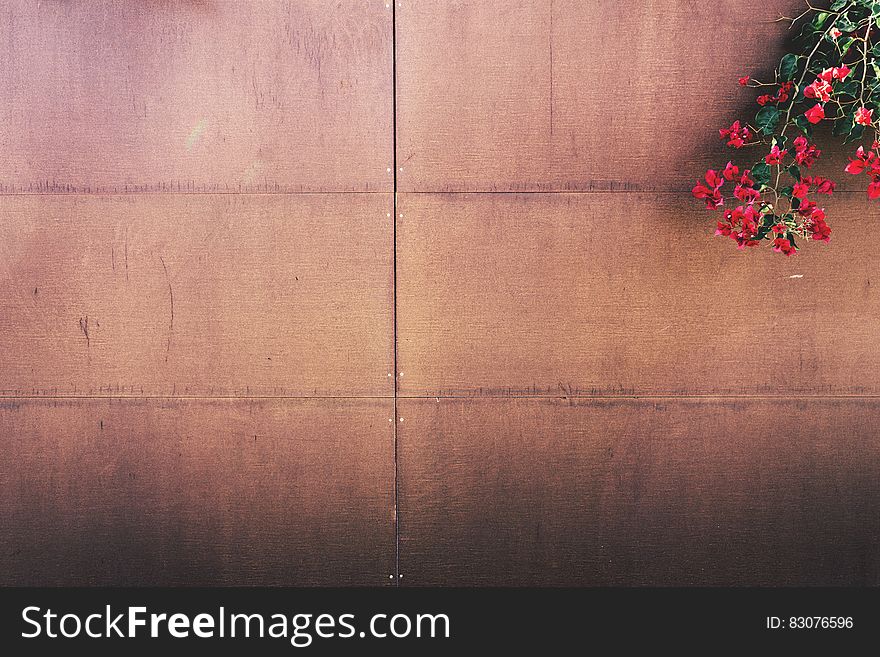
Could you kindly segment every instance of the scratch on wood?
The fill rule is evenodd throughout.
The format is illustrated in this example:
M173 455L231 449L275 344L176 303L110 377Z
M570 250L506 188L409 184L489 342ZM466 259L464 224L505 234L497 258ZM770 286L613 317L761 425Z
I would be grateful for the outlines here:
M124 248L124 258L126 278L127 283L129 282L128 265L128 228L126 227L125 235Z
M167 342L165 361L167 364L170 351L174 327L174 299L173 290L169 274L168 273L167 267L162 256L160 256L160 261L163 267L168 286L170 299L170 317L169 330Z
M88 315L83 318L82 316L79 320L79 325L81 330L85 337L87 345L87 349L90 348L89 323Z

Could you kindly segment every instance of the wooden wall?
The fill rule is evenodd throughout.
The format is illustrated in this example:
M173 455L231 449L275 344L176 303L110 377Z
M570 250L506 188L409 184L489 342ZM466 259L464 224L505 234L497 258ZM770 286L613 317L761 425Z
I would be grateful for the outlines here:
M766 75L787 34L777 15L799 13L799 0L692 2L400 0L393 11L384 0L14 2L0 8L0 433L0 582L8 584L880 584L880 444L877 433L880 360L876 258L862 226L878 208L850 186L828 203L834 239L787 260L765 250L743 253L712 235L711 220L687 192L705 167L725 157L715 131L750 109L751 92L735 87L740 74ZM833 151L820 173L838 172L844 153Z

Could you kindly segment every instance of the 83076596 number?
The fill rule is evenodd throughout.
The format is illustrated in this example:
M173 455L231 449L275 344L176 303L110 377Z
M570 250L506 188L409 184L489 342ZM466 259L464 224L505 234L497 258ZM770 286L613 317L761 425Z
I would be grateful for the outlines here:
M767 629L851 629L854 625L853 617L801 616L793 616L786 619L775 616L768 616L766 619L766 625Z

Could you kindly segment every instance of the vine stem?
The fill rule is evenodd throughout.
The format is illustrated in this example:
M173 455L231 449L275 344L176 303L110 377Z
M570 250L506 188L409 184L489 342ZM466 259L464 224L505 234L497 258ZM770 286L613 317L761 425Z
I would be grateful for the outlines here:
M794 106L797 95L800 91L809 69L812 59L825 39L835 27L836 20L832 20L830 24L818 39L816 44L807 56L803 71L796 85L792 99L786 110L783 126L779 137L783 137L789 125L791 115L791 111ZM778 190L782 170L782 166L777 164L777 171L774 186L774 192L776 196L776 202L778 205ZM837 12L827 12L836 17L847 11L854 5L851 1L841 10ZM815 8L808 2L809 9L797 18L802 17Z

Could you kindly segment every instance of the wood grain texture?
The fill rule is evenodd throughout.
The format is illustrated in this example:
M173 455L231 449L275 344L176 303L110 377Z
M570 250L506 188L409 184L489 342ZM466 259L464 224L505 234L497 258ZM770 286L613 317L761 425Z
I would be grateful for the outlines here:
M693 208L692 199L674 194L405 194L400 197L398 228L398 318L400 391L403 396L707 394L880 394L880 347L877 342L880 312L874 250L863 238L864 224L877 216L876 206L859 196L844 195L827 203L829 216L836 217L831 245L814 243L790 260L763 250L740 252L729 238L712 237L712 217Z
M402 584L424 585L880 585L880 555L876 540L880 527L880 449L876 427L880 413L878 400L539 400L406 400L399 403L401 542Z
M9 195L0 197L0 387L3 395L244 396L392 396L393 346L392 197L384 194L302 195L168 195Z
M341 191L392 191L392 150L391 13L384 2L361 0L336 3L323 0L195 1L49 0L11 0L0 11L0 191Z
M56 400L0 400L0 551L0 585L387 585L394 566L393 429L388 420L393 414L392 400Z
M804 7L802 0L741 0L725 3L702 3L685 0L646 2L631 0L551 0L547 2L463 0L444 2L409 0L397 8L398 134L399 189L412 191L688 190L707 167L723 165L730 158L718 136L718 128L755 116L757 90L738 88L736 79L748 73L762 80L770 79L787 37L787 25L774 19L799 14ZM846 159L839 153L818 172L840 179Z

